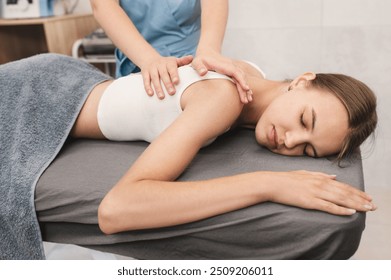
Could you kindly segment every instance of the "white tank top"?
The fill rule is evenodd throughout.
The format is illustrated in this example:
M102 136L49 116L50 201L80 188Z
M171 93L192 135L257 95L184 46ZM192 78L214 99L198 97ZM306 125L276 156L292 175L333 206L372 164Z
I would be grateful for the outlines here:
M178 73L180 78L180 82L176 87L176 93L171 96L165 91L165 97L162 101L155 96L148 96L145 92L142 77L140 73L128 75L120 78L111 83L106 89L101 98L98 108L97 118L99 126L103 134L107 139L115 141L131 141L142 140L151 142L177 118L182 111L180 103L181 97L186 88L192 84L201 80L216 79L232 80L229 77L210 71L204 76L200 77L196 71L188 65L178 68ZM258 67L252 64L254 66L262 72Z

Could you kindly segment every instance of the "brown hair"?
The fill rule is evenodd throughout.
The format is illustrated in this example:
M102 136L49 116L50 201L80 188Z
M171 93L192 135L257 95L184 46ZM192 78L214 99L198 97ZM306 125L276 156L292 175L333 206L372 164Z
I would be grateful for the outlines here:
M341 74L316 74L316 78L311 81L310 85L316 88L322 89L332 93L339 98L347 110L349 121L349 131L344 140L341 150L337 156L337 161L341 161L344 158L351 155L374 131L377 124L376 101L376 96L370 88L362 82L352 77Z

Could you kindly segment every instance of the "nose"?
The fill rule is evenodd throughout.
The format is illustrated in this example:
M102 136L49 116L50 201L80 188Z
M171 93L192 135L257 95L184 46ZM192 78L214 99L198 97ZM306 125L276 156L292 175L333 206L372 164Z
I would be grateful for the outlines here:
M304 133L301 133L297 132L287 131L285 134L284 145L286 149L290 150L294 150L304 147L305 143L307 143L309 139L308 140L308 136Z

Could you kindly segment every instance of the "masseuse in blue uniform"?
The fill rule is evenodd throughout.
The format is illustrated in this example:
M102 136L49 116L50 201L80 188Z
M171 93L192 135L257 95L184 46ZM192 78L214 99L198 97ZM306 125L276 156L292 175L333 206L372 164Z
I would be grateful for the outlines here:
M118 77L141 71L145 89L148 95L156 93L159 98L164 98L165 93L175 94L175 86L179 81L177 67L191 63L193 67L201 76L206 74L209 69L231 77L235 81L242 103L252 102L252 92L247 83L245 75L241 68L230 59L220 54L228 16L228 0L95 0L91 0L92 9L96 19L117 47L116 53L117 65L116 73Z

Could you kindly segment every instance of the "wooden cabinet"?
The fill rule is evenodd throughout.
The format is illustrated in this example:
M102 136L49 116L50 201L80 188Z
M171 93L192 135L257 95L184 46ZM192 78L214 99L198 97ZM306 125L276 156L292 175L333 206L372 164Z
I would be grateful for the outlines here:
M0 19L0 64L30 56L36 54L50 52L71 55L73 43L78 39L82 38L96 29L98 25L94 18L90 13L85 15L70 15L33 19L17 19L13 20L5 19Z

